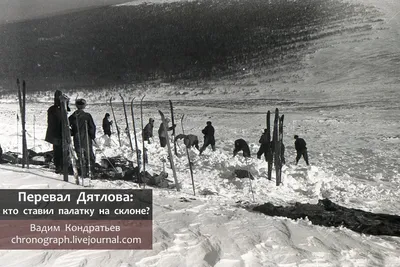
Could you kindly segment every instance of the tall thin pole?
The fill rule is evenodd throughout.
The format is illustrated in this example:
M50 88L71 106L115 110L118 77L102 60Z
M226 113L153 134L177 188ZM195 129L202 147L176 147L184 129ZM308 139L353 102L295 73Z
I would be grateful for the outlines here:
M19 125L19 120L18 111L17 113L17 152L19 152L19 128L18 123Z
M141 119L142 138L142 147L143 153L142 151L143 176L146 177L146 158L147 153L146 151L144 137L143 133L144 129L143 112L143 99L145 98L145 94L141 99L140 103ZM145 189L145 187L146 183L143 183Z
M192 163L191 161L188 147L187 147L185 143L185 147L188 160L189 168L191 176L193 191L195 197L195 188L193 174ZM184 136L185 134L184 127L183 125L184 113L181 118L181 122L182 132Z
M35 151L35 141L36 139L35 134L35 130L36 118L34 114L33 125L33 133L34 137L33 135L34 139L33 142L34 140L34 144L33 148Z
M138 179L140 175L140 160L139 147L137 143L136 130L135 119L135 115L133 111L133 100L135 100L135 98L133 98L131 102L131 111L133 127L133 133L135 138L136 156L138 167Z
M86 119L85 121L85 126L86 136L87 150L88 166L89 171L88 169L89 178L92 179L93 177L91 162L91 158L92 154L90 148L89 140L88 123Z

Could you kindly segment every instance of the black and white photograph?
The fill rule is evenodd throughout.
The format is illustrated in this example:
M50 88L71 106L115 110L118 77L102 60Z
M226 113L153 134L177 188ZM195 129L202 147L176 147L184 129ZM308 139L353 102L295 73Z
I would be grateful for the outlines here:
M44 248L20 250L7 245L8 232L17 232L18 225L9 229L0 223L0 267L400 267L400 0L46 0L0 0L0 189L41 190L52 192L63 189L86 190L152 190L152 203L146 211L151 211L151 250L121 245L116 249L67 248L51 249L28 235L21 239ZM41 227L42 239L54 234ZM1 204L2 216L7 213L5 204ZM114 203L103 203L105 208Z

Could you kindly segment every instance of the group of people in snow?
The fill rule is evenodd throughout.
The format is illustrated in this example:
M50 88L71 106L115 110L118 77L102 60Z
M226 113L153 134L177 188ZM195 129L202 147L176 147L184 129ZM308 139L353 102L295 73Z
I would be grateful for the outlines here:
M199 149L199 141L197 136L192 134L186 135L180 134L175 137L175 141L180 139L184 139L184 143L187 148L194 147L200 151L200 154L209 146L211 145L213 151L215 151L215 136L214 138L215 130L211 121L207 121L206 126L202 131L204 135L204 142L203 146ZM161 123L158 130L158 134L161 147L165 147L167 143L167 135L165 129L168 131L172 131L176 126L176 124L169 126L168 125L170 121L168 117L164 121L168 124L164 127L164 123ZM143 136L144 140L150 144L153 137L154 119L150 117L148 124L144 127L143 132Z
M72 113L68 118L71 136L73 137L74 146L78 159L77 166L78 164L78 170L82 176L86 177L90 172L94 172L95 157L93 150L93 142L96 137L96 126L90 113L84 111L87 104L85 99L76 99L75 103L77 110ZM56 90L54 97L54 104L47 110L47 125L48 123L45 140L53 145L53 160L55 167L55 173L62 173L64 161L63 160L63 144L62 140L63 136L62 117L61 101L62 93L60 90ZM71 111L68 101L67 103L67 111Z
M269 140L267 136L267 129L265 129L259 140L260 147L257 153L257 158L260 159L263 154L266 161L273 161L273 155L275 148L275 143ZM308 155L306 143L304 139L299 137L298 135L294 135L295 143L295 148L297 153L296 158L296 166L302 156L309 167ZM250 149L247 143L244 139L236 139L234 145L233 156L237 156L238 152L243 151L243 157L247 158L251 157ZM281 156L282 164L285 164L285 159L284 155L285 151L285 147L283 143L281 145L281 152L280 150Z
M195 147L199 152L200 156L207 147L211 145L212 150L215 151L215 131L211 121L207 121L206 126L202 131L204 135L204 141L203 146L199 149L199 141L197 136L192 134L186 135L180 134L175 137L175 142L179 139L184 139L184 143L187 148ZM270 161L274 150L274 142L271 142L267 137L267 129L265 129L259 140L260 147L257 153L257 158L260 159L263 154L266 161ZM297 152L296 159L296 166L303 155L306 165L309 165L307 149L305 140L296 135L294 136L295 142L295 148ZM237 139L234 143L234 147L233 156L237 156L238 152L243 151L243 156L247 158L251 156L250 149L247 143L244 139ZM167 117L166 122L167 124L165 128L161 122L158 132L161 147L166 147L166 134L165 130L170 131L176 127L176 124L169 127L168 124L170 121ZM150 144L153 137L154 119L150 118L148 123L143 130L143 138ZM285 160L284 155L285 151L285 147L282 143L281 154L282 163L285 164Z
M87 104L85 99L76 99L75 103L76 109L68 118L71 135L73 138L74 146L78 159L78 172L85 177L90 173L94 173L95 157L93 150L93 144L96 137L96 126L90 113L86 112L85 109ZM62 173L63 169L62 114L60 97L62 96L62 92L58 89L54 95L54 104L47 110L47 121L48 125L45 140L53 145L53 160L56 173ZM199 141L196 135L190 134L188 135L180 134L175 137L175 141L182 138L187 148L195 147L201 155L209 145L214 152L215 150L215 130L211 121L207 121L206 126L202 131L204 138L203 146L199 148ZM267 137L267 130L265 130L259 140L260 147L257 153L257 158L260 159L263 154L266 161L270 161L274 148L274 142L269 141ZM306 143L303 139L295 135L295 147L297 152L296 165L302 156L308 166L309 164ZM177 125L168 126L170 120L166 117L165 121L167 125L161 123L158 132L160 146L165 147L167 143L167 135L166 131L172 131ZM236 139L234 145L233 156L237 156L238 152L242 151L245 158L251 157L250 149L247 143L244 139ZM150 144L153 137L154 121L151 117L142 132L143 139ZM104 134L111 138L111 127L113 123L110 119L110 114L106 113L102 122L102 126ZM282 143L281 151L282 159L282 163L285 164L284 154L285 148ZM67 102L66 109L70 112L69 102ZM71 173L73 168L69 167Z

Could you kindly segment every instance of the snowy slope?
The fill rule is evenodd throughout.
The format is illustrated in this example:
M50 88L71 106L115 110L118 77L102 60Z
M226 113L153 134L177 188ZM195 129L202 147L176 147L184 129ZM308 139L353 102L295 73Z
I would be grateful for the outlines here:
M24 258L20 257L22 251L1 251L1 266L135 266L398 266L400 258L397 252L400 245L399 238L363 236L346 229L339 229L314 226L305 220L295 221L283 218L275 218L251 212L239 207L229 198L221 196L191 198L190 194L173 191L154 189L154 240L153 251L24 251ZM14 167L0 166L2 174L0 182L3 188L78 188L74 185L62 182L60 176L45 171L32 169L28 171ZM118 183L91 181L94 188L133 188L131 183ZM282 199L279 192L271 191L268 193ZM182 196L190 200L190 202L179 202Z
M266 180L266 162L253 158L259 146L257 142L264 123L264 112L242 106L235 111L219 106L200 113L197 107L176 105L176 116L186 113L186 132L198 134L206 120L211 119L215 125L218 137L216 152L207 151L200 158L197 151L192 150L191 155L195 165L194 173L197 196L192 201L192 187L182 144L178 150L180 156L175 158L179 180L183 185L182 193L178 193L173 190L154 189L154 251L39 251L26 252L29 258L22 261L17 257L19 251L3 251L1 266L371 266L396 266L400 263L399 238L363 236L345 229L338 229L313 226L307 220L294 221L283 218L273 218L245 210L239 203L252 203L249 180L234 178L232 171L236 168L246 168L245 161L240 157L232 158L233 140L243 136L249 141L253 156L250 162L250 170L256 179L252 183L256 203L272 202L283 206L296 201L315 203L319 198L328 197L344 205L377 212L399 213L399 177L394 166L387 168L395 176L383 175L380 169L370 168L364 177L354 177L353 173L362 174L363 168L375 166L363 161L366 155L364 150L357 150L357 143L345 142L343 154L330 155L323 138L332 127L343 132L352 124L352 132L364 132L364 125L357 126L354 117L330 119L336 112L301 111L300 106L282 110L287 117L285 140L289 166L285 166L283 172L283 185L277 188L274 181ZM1 188L63 188L76 186L62 182L61 176L42 170L25 171L17 167L1 166ZM291 166L294 159L291 133L303 131L298 125L300 121L308 127L302 133L310 143L311 169ZM16 104L2 104L1 114L9 114L3 121L2 145L5 150L16 150L16 126L15 116ZM124 135L122 152L117 144L117 137L113 136L112 147L103 147L104 141L99 127L97 140L106 155L111 156L119 154L134 158L134 154L130 152L128 141ZM166 157L167 152L155 143L148 146L150 162L148 171L158 173L162 168L161 159ZM36 111L37 122L35 134L38 139L43 139L46 126L44 105L30 104L29 119ZM92 181L93 188L136 188L135 184L127 182ZM109 112L109 108L102 105L89 105L88 109L99 126L104 112ZM348 133L334 137L332 145L343 142L342 137L359 138ZM44 141L36 140L36 149L44 151L51 148ZM156 119L156 126L160 123L154 106L144 110ZM350 157L360 158L356 165L359 170L352 170L353 162L345 162ZM120 127L124 125L121 107L117 107ZM213 192L213 195L199 196L199 192ZM160 108L168 113L165 103L159 104ZM180 197L186 197L191 202L180 202ZM33 127L31 123L28 132L32 138ZM345 111L358 113L365 108ZM385 133L389 134L393 128L389 125ZM33 147L33 139L28 137L28 143ZM390 159L383 158L383 164L390 163ZM370 145L379 140L371 140ZM171 178L173 173L167 168ZM98 152L97 159L102 157ZM394 144L389 142L388 147Z

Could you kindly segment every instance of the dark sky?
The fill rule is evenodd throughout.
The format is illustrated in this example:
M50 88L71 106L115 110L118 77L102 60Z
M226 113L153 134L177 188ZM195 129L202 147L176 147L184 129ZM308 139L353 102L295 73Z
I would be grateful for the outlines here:
M130 2L134 0L0 0L0 23L11 21L27 19L50 14L76 9L90 7L95 6L99 6L110 5L119 3Z

